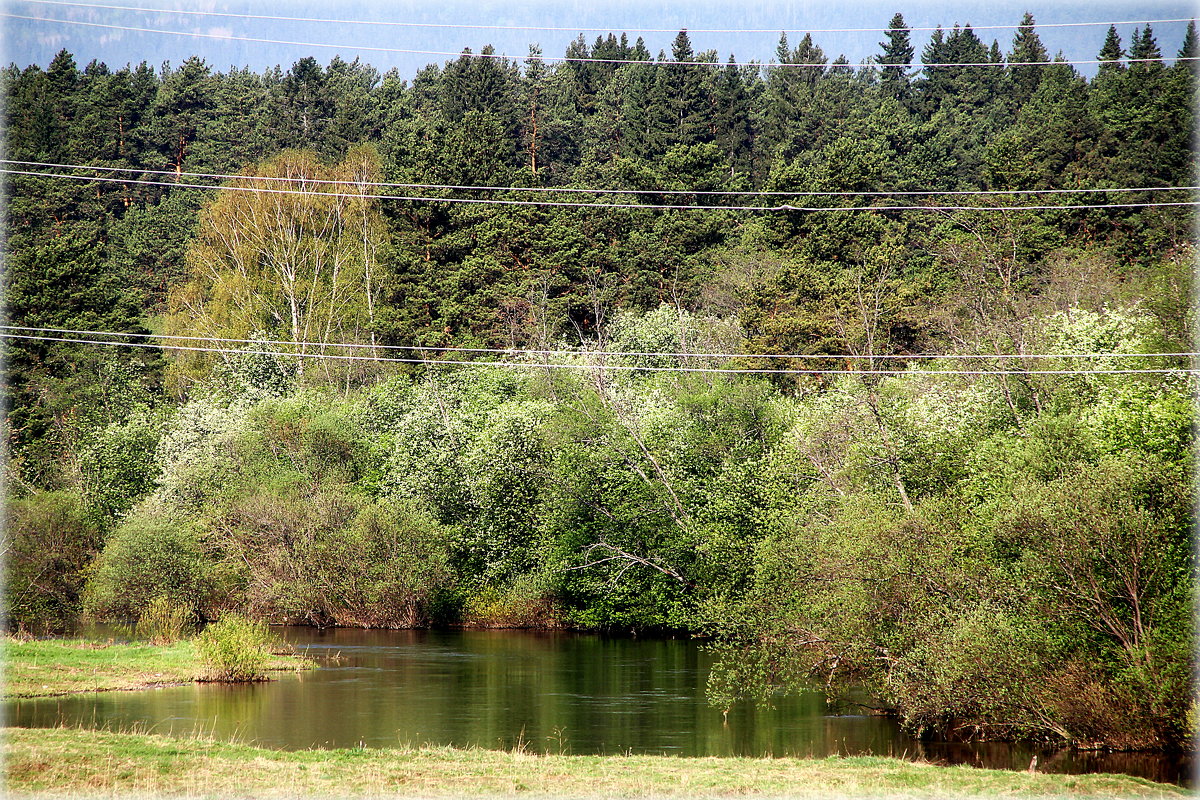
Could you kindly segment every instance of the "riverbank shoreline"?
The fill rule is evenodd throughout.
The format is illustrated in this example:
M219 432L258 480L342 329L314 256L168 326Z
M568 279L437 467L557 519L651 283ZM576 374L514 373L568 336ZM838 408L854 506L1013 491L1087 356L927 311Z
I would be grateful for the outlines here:
M616 797L800 797L804 798L967 797L1175 798L1189 796L1189 789L1130 776L1109 774L1063 775L942 766L877 756L772 759L721 757L540 755L521 750L497 751L440 747L282 751L209 739L62 728L36 729L6 728L4 749L9 796L48 797L111 795L212 797L345 796L397 797L524 796L603 798Z
M3 696L7 699L25 699L60 696L89 692L128 691L151 689L205 680L205 668L192 641L186 640L164 645L106 642L83 639L25 640L9 637L4 640L5 683ZM283 651L275 652L265 668L268 673L309 669L317 666L311 660Z

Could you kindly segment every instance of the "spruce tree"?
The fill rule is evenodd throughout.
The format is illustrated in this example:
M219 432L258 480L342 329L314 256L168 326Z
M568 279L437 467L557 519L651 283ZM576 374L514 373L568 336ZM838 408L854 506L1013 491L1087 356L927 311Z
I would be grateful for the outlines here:
M934 66L941 63L951 61L947 46L945 33L939 25L932 34L923 51L921 59L923 66L921 76L915 83L921 109L928 118L936 110L945 92L946 74L945 68Z
M822 49L814 43L811 34L807 33L791 55L791 63L811 65L796 68L802 83L810 87L815 86L825 74L824 65L827 59Z
M766 92L762 111L764 118L763 135L766 140L768 149L773 149L785 139L790 122L795 118L798 105L798 82L795 68L789 66L792 62L792 53L789 47L786 33L781 33L775 56L776 63L767 68Z
M909 31L902 14L896 13L891 20L886 34L887 41L878 43L882 49L882 53L877 62L882 65L881 88L883 95L904 102L911 97L911 73L906 66L912 63L915 51L911 43Z
M1193 21L1189 21L1182 46L1178 52L1177 57L1181 59L1187 58L1190 59L1197 58L1200 53L1200 41L1198 41L1195 23L1194 19Z
M1049 60L1048 53L1034 28L1034 16L1026 11L1013 41L1013 46L1008 58L1011 68L1013 98L1021 105L1033 95L1041 81L1045 68L1041 63Z
M717 133L717 142L727 158L731 178L740 169L745 172L749 172L749 156L753 141L749 96L744 80L731 54L727 66L720 72L716 82L715 102Z
M648 62L652 60L652 54L648 49L642 37L638 37L635 43L629 51L629 59L638 62Z
M1106 73L1125 69L1121 61L1125 55L1120 38L1114 25L1109 27L1105 41L1098 55L1098 59L1102 62L1099 67L1098 73L1102 75Z
M1182 46L1177 54L1176 67L1190 72L1194 75L1200 74L1200 49L1200 40L1197 36L1195 21L1189 21Z
M686 30L680 30L672 44L672 64L665 68L669 76L667 96L671 110L674 130L673 137L674 143L691 144L710 139L709 128L705 113L704 82L706 68L693 65L697 60Z
M1150 25L1146 25L1145 29L1140 33L1135 29L1130 50L1130 68L1134 71L1144 73L1152 72L1162 69L1162 55Z
M845 55L841 54L831 63L827 74L831 76L835 75L844 76L852 75L854 71Z

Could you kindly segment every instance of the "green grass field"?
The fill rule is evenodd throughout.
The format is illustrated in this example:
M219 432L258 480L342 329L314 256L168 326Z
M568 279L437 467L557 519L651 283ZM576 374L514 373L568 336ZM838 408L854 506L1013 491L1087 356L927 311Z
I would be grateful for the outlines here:
M3 642L5 670L5 698L22 698L60 695L86 691L126 690L189 682L200 679L206 671L191 641L183 641L168 645L101 643L82 640L25 641L8 637ZM271 670L301 669L313 665L303 658L280 654L268 665Z
M603 798L626 797L705 797L892 798L1000 797L1011 798L1176 798L1189 794L1182 788L1122 775L1056 775L938 766L880 757L848 757L817 759L684 758L661 756L566 756L449 748L316 750L285 752L200 738L178 739L163 736L70 729L8 729L6 733L7 789L10 796L49 797L137 796L270 798L304 796L336 797L521 796Z

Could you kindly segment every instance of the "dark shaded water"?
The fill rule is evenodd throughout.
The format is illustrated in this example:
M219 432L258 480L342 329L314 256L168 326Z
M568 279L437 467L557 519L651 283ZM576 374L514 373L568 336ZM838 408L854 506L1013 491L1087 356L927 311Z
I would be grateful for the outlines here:
M574 634L501 631L379 631L276 628L285 639L321 662L322 668L255 685L197 684L136 692L113 692L4 703L8 724L32 727L65 724L179 734L197 732L283 749L436 744L588 754L644 753L681 755L808 756L873 753L1008 769L1027 769L1035 750L1021 745L941 743L917 740L902 733L893 721L881 717L832 715L818 692L780 700L775 710L736 707L726 719L705 702L704 689L711 658L695 642L686 640L639 640ZM1039 751L1042 772L1126 772L1159 781L1183 783L1190 773L1184 759L1144 754L1091 754Z

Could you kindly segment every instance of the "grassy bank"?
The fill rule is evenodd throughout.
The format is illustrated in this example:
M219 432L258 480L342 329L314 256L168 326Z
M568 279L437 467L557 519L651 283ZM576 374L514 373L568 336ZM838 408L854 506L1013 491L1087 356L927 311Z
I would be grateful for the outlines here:
M5 696L12 698L50 696L89 691L127 690L190 682L203 678L206 670L192 641L183 641L167 645L101 643L82 640L25 641L9 638L4 640ZM290 670L304 668L312 664L299 657L279 653L266 667L270 670Z
M660 756L564 756L443 748L280 751L200 739L174 739L162 736L63 729L12 729L6 729L7 789L12 794L42 797L75 797L105 795L213 797L356 796L503 796L516 794L598 798L638 796L782 796L812 798L855 797L971 797L1174 798L1188 795L1182 788L1122 775L1050 775L938 766L879 757L808 759L681 758Z

